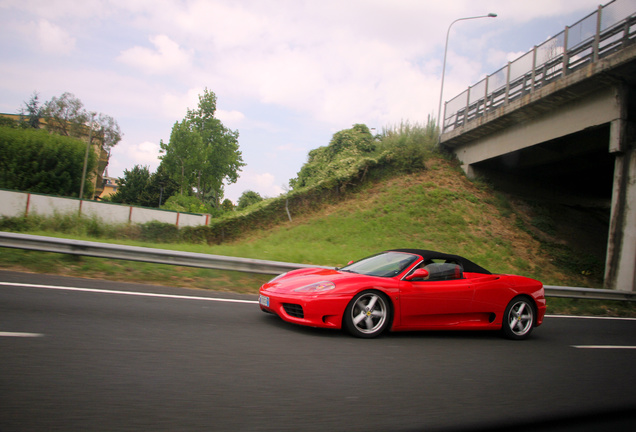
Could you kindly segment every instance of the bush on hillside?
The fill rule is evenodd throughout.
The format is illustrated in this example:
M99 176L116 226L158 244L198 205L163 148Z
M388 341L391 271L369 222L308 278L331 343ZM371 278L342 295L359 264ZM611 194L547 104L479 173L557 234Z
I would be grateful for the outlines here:
M332 139L328 146L309 151L309 158L298 173L296 178L290 180L290 186L294 189L314 185L322 181L343 176L349 174L353 166L357 165L360 159L376 150L376 145L368 127L361 124L356 124L350 129L340 131L333 135Z
M86 143L78 139L49 133L45 130L25 129L10 127L0 127L0 188L14 190L63 196L79 196L83 168L86 150ZM96 152L89 152L87 171L88 175L84 184L85 195L90 196L93 189L90 173L94 171L97 161Z

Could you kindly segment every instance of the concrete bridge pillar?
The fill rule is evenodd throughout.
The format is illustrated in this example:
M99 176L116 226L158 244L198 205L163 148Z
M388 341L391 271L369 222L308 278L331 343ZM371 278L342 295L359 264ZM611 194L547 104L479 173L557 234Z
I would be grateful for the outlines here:
M636 291L636 124L634 120L635 105L633 91L631 98L627 89L623 88L618 94L621 101L621 118L611 121L610 138L610 151L615 157L615 164L609 237L607 253L605 281L605 288L626 291Z

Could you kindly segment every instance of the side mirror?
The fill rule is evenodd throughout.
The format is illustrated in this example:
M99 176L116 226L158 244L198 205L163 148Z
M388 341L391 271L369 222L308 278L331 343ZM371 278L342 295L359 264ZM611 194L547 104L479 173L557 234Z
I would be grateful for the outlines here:
M405 280L410 281L414 279L420 279L427 280L430 275L429 271L425 269L421 268L416 270L405 278Z

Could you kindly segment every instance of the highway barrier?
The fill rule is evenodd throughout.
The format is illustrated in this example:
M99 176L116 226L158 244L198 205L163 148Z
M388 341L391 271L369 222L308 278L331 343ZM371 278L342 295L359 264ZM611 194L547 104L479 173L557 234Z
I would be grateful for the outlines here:
M243 258L142 247L66 239L7 232L0 232L0 247L16 248L20 249L116 259L223 270L276 275L295 269L315 267L330 268L322 266ZM545 285L546 296L553 297L631 301L636 301L636 292L587 288L551 286Z

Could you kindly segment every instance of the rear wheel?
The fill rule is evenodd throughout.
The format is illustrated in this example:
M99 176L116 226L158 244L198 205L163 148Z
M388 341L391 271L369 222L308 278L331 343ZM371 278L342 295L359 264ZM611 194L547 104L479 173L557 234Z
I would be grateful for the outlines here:
M385 295L376 291L363 291L355 296L346 308L343 319L345 327L353 336L364 338L372 338L381 334L389 326L391 315L389 301Z
M505 337L516 340L521 340L526 338L529 336L533 329L535 321L535 311L534 306L528 298L519 296L513 299L508 305L505 310L502 326L502 330Z

